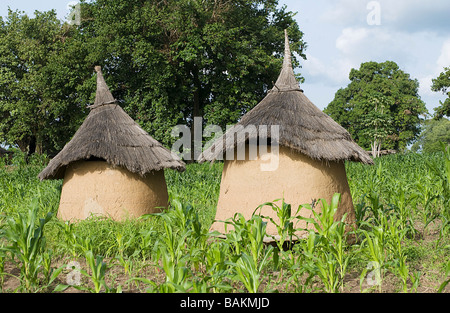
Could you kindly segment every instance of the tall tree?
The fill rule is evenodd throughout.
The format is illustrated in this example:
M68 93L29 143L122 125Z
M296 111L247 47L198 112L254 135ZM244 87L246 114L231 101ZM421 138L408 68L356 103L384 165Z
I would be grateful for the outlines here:
M364 125L367 127L361 132L369 137L367 138L372 138L370 145L371 151L374 158L380 156L380 152L383 141L387 138L392 131L392 120L386 110L386 108L390 105L384 96L374 96L368 100L370 104L375 108L367 114L362 120Z
M293 51L302 57L305 44L302 40L303 35L294 19L294 14L278 4L277 0L103 0L82 1L80 24L71 26L58 20L55 12L36 12L33 19L19 12L10 12L5 20L0 21L0 143L19 146L23 151L55 154L69 140L87 113L86 106L92 103L95 95L94 65L101 65L114 96L132 117L158 140L168 145L177 140L171 136L172 127L179 124L192 125L195 117L203 117L203 123L218 124L224 129L226 125L234 123L246 112L259 102L277 76L282 64L284 29L288 27ZM299 65L294 54L294 65Z
M440 105L435 110L435 118L439 119L443 117L444 115L450 117L450 65L449 67L445 67L443 72L436 78L432 79L432 83L431 90L437 92L441 92L447 95L447 97L444 102L440 101Z
M423 125L423 129L418 139L410 149L415 152L420 151L429 153L442 151L441 143L450 144L450 121L444 117L438 120L431 119L424 121Z
M85 113L85 107L95 87L95 80L91 80L92 70L83 65L85 52L80 41L76 39L76 30L58 20L55 11L43 12L36 11L34 17L29 17L21 12L9 10L8 16L5 20L0 19L0 142L18 146L21 150L30 154L36 152L46 152L51 155L60 150L79 125L81 119Z
M121 101L126 111L146 130L164 144L169 145L177 138L170 137L173 126L180 124L192 126L194 117L203 117L203 123L220 125L223 130L226 125L236 123L240 116L258 103L275 80L281 67L283 50L283 30L288 27L293 51L304 57L303 51L305 44L302 40L303 35L294 19L294 13L287 11L286 7L279 8L277 0L263 1L259 0L97 0L81 4L82 20L80 28L91 48L90 58L102 65L114 96Z
M381 63L371 62L362 63L359 69L352 69L349 74L350 84L345 88L341 88L336 92L334 100L323 111L349 131L358 144L364 148L373 150L374 145L380 145L374 150L385 149L391 149L402 150L417 137L420 132L420 126L421 116L427 112L425 104L420 98L418 91L419 84L417 79L411 79L409 74L400 69L396 63L391 61Z

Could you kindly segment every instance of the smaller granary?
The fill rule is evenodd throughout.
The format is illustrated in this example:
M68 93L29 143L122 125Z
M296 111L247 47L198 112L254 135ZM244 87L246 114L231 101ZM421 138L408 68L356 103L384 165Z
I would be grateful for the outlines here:
M262 101L241 118L239 122L202 153L199 162L224 160L224 165L216 214L212 229L223 233L225 230L223 221L233 217L237 213L242 213L248 220L259 205L282 198L290 204L294 213L301 204L309 204L319 199L323 198L329 202L335 193L341 193L341 201L335 219L341 219L346 213L347 223L354 224L355 214L345 169L345 160L360 162L373 165L373 161L363 149L356 144L346 130L315 106L305 95L296 80L292 66L288 35L285 31L285 54L282 69L274 86ZM278 221L277 215L271 207L265 205L258 213ZM266 233L276 237L277 231L276 226L269 222ZM299 214L305 217L311 217L312 212L302 209ZM302 228L306 228L306 222L302 221L295 226ZM239 156L239 150L244 146L246 151ZM320 213L320 203L313 208ZM274 166L269 165L273 160Z
M58 219L74 221L85 219L93 215L97 215L109 217L115 220L122 220L160 211L168 205L168 193L163 169L169 168L181 171L185 170L185 164L174 154L153 138L138 125L119 105L112 95L104 80L100 67L96 66L97 88L95 103L89 107L90 113L72 138L39 175L39 179L64 179L58 213Z

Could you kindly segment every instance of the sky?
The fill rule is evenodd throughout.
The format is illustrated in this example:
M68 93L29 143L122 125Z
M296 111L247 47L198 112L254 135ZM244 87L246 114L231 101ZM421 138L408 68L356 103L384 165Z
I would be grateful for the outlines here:
M334 99L335 92L340 88L345 88L350 82L348 75L352 68L358 69L362 63L369 61L383 62L388 60L396 62L401 69L419 81L419 95L425 103L430 114L434 114L434 110L445 97L441 92L431 92L431 79L436 77L450 65L450 0L382 0L378 1L358 0L280 0L280 4L285 4L290 11L298 12L295 18L304 34L304 39L308 45L306 51L307 60L303 61L300 71L305 78L305 82L302 86L306 96L322 110Z
M304 39L307 43L306 55L308 60L301 60L302 68L298 69L306 80L302 87L307 97L322 110L332 101L337 90L345 87L350 83L348 76L351 69L360 67L361 63L370 61L383 62L388 60L396 62L403 71L410 74L412 79L416 79L420 82L419 95L426 104L430 114L434 114L434 110L445 97L442 93L430 91L431 79L436 77L450 65L450 0L381 0L377 1L361 0L279 0L279 5L286 5L288 11L297 12L295 18L304 34ZM13 10L18 9L30 15L36 10L43 11L55 9L59 18L64 19L69 15L68 4L75 2L68 0L0 0L0 16L7 16L8 6Z

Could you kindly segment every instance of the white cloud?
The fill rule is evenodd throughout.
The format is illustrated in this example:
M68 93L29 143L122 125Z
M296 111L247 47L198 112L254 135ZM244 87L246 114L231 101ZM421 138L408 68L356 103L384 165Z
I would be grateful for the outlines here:
M437 93L431 91L432 79L438 77L440 73L444 70L444 67L450 67L450 38L443 42L442 46L440 50L440 54L435 63L434 66L427 71L423 70L423 76L418 79L420 84L420 93L424 95L432 96L436 96Z
M326 63L318 58L311 55L307 53L307 61L304 61L303 68L304 76L306 77L306 81L310 84L314 83L318 83L325 84L332 87L337 88L348 82L348 75L351 68L356 66L347 58L338 58L333 61Z
M446 0L430 0L426 1L420 0L382 0L374 1L368 0L364 1L358 0L325 0L322 6L326 8L321 16L322 21L345 27L363 27L368 25L367 17L373 12L374 6L368 6L369 3L379 4L381 16L381 24L392 29L400 30L410 32L415 32L427 30L439 31L446 34L450 29L450 24L448 21L450 13L450 1Z
M421 71L421 76L418 78L419 82L419 93L424 101L425 101L430 114L433 114L434 108L439 105L439 101L443 101L446 96L439 92L434 92L431 90L432 80L433 79L439 76L439 74L443 71L444 67L450 66L450 38L443 41L439 56L436 60L432 67L427 70L425 69Z
M450 65L450 39L447 39L443 44L442 48L441 49L441 53L437 61L437 64L441 71L445 67L449 67Z
M400 59L407 59L408 43L411 42L409 36L402 37L401 35L395 33L385 32L383 28L363 27L358 28L354 27L343 28L339 35L335 40L335 50L327 56L320 57L306 52L308 60L304 62L303 69L310 77L305 78L316 81L327 82L334 86L348 83L348 76L351 69L360 67L361 63L371 61L383 62L387 60L396 61Z
M344 28L341 34L336 40L336 48L342 53L347 55L354 54L355 51L360 50L361 42L367 39L369 32L366 28Z
M418 52L416 39L426 36L426 33L420 36L402 32L390 31L382 27L372 27L369 26L357 28L353 27L344 28L336 40L336 49L346 57L350 57L362 62L373 60L379 62L389 60L396 61L401 60L405 63L415 58L416 52Z
M435 75L430 75L432 74L419 78L418 77L419 85L419 94L423 96L425 96L432 97L436 95L435 93L431 91L431 89L432 79L436 77Z
M427 30L431 30L435 32L447 33L450 29L450 23L448 23L448 17L450 14L450 1L446 0L430 0L426 1L418 0L398 0L394 1L382 0L381 3L383 17L386 24L391 28L411 32L415 32Z
M318 76L322 75L326 73L326 67L319 59L308 53L306 53L307 60L302 62L304 63L302 67L303 69L313 76Z
M363 23L366 21L366 17L368 13L367 7L367 3L363 1L359 0L326 0L327 3L322 6L325 8L327 8L320 17L321 20L325 22L337 25L353 25L357 23Z

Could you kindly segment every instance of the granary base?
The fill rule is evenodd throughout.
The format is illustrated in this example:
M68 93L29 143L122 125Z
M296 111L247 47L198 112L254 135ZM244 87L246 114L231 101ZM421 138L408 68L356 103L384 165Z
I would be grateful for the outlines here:
M355 221L355 214L345 169L345 164L341 162L326 162L312 159L305 155L295 152L289 148L279 146L278 165L275 170L263 171L264 165L268 168L267 163L275 158L270 152L262 158L258 157L254 160L226 160L224 164L216 215L211 230L216 230L225 234L224 221L233 217L239 211L246 219L250 219L256 208L261 204L283 198L286 203L291 204L292 213L296 212L300 204L310 204L315 200L323 198L329 203L335 193L341 193L341 201L334 219L341 219L343 215L347 213L346 221L348 225L353 225ZM276 213L270 206L265 206L256 212L278 221ZM269 222L267 226L267 234L274 236L278 235L275 224ZM299 214L305 217L312 217L312 212L303 208ZM297 228L307 228L305 221L294 220ZM315 211L320 213L321 207L320 202L316 202ZM297 232L297 235L303 237L306 232ZM274 203L281 207L281 200ZM308 228L313 228L310 224Z
M121 220L138 217L144 214L159 212L168 205L168 193L163 171L158 171L148 174L144 178L121 167L114 167L103 161L85 161L70 164L66 170L58 213L58 218L72 221L83 220L91 216L101 216L108 217L114 220Z

